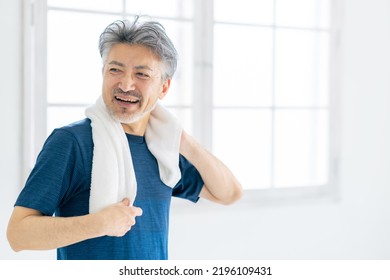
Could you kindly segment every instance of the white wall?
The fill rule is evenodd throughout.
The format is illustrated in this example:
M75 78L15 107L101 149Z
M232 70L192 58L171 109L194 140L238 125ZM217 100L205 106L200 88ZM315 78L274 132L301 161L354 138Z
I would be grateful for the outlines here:
M0 72L0 94L2 101L0 113L0 119L2 119L0 145L1 154L0 165L0 217L0 259L6 257L12 257L5 236L6 227L12 208L17 189L20 184L20 160L21 154L20 150L21 138L21 96L22 82L21 72L22 68L21 47L21 16L20 1L10 1L0 0L0 26L2 26L0 49L0 59L1 63Z
M217 207L207 207L173 210L171 221L171 258L200 259L390 259L390 89L390 0L346 0L342 35L341 39L342 55L341 116L342 146L340 179L340 200L331 202L299 202L295 204L270 206L260 205L256 206L239 204L224 211Z
M53 251L47 252L24 252L16 254L10 248L6 239L6 229L13 205L24 181L21 177L22 171L21 164L22 150L22 90L23 84L22 55L23 51L22 42L23 37L22 34L22 0L0 0L0 22L1 30L0 34L1 38L0 43L0 89L1 103L0 118L2 121L1 127L0 148L0 255L0 259L27 259L31 258L46 259L55 256Z
M336 201L311 201L273 205L259 205L239 203L232 207L212 206L206 203L178 207L174 205L172 210L170 234L170 258L176 259L390 259L390 186L390 70L390 0L345 0L345 21L341 40L343 57L341 96L342 156L340 175L340 199ZM2 27L0 49L0 92L2 103L0 114L2 121L0 171L0 259L54 258L53 252L30 252L14 253L10 250L5 237L6 226L14 201L23 181L20 177L21 171L21 141L22 37L21 33L22 23L21 0L12 1L0 0L0 23Z

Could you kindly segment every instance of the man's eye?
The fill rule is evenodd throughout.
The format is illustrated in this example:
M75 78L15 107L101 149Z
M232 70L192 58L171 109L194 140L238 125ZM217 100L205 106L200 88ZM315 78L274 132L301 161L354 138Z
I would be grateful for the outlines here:
M149 75L145 73L141 72L137 72L136 75L139 77L144 79L149 78Z
M113 73L116 73L120 71L119 69L115 68L110 68L109 71Z

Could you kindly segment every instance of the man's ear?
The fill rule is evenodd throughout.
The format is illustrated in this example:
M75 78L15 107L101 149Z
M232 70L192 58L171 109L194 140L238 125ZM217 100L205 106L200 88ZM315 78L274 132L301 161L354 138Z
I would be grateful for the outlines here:
M163 83L162 87L162 91L159 96L159 99L163 99L166 95L167 94L170 87L171 79L165 79L167 80Z

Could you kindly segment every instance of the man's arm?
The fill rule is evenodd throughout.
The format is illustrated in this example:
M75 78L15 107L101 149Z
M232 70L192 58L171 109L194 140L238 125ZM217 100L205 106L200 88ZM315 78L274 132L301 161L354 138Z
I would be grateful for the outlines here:
M218 203L227 205L233 203L241 197L243 192L241 185L229 169L217 158L206 150L192 137L183 131L181 140L180 151L183 156L192 163L199 172L204 182L204 186L200 194L201 197Z
M112 205L97 213L74 217L59 217L43 216L39 211L29 208L17 206L15 207L10 219L7 231L8 240L13 250L17 251L26 250L44 250L60 248L69 245L88 239L105 235L114 236L123 236L135 223L135 217L142 215L142 209L135 207L129 207L129 200L125 199L120 202Z

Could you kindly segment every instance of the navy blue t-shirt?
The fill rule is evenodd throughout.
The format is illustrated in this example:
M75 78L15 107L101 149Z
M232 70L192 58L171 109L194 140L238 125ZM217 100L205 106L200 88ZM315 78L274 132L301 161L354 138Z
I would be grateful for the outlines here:
M203 182L199 173L192 164L181 155L179 164L182 175L181 179L173 189L167 186L160 180L157 161L147 148L144 137L127 134L130 149L137 182L137 194L134 205L143 209L143 215L136 218L136 223L127 234L122 237L113 237L105 236L91 239L57 249L57 259L123 259L150 259L155 260L168 258L168 231L171 196L184 198L194 202L198 201ZM89 118L79 122L57 129L49 136L25 185L14 206L21 206L35 209L48 216L54 215L64 217L85 215L89 213L89 204L93 148L92 134Z

